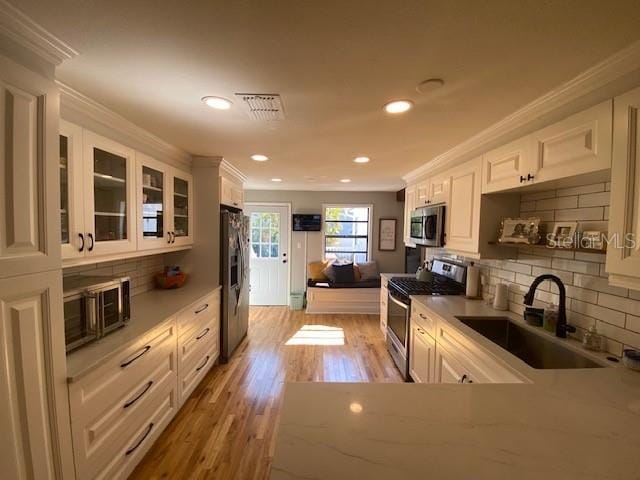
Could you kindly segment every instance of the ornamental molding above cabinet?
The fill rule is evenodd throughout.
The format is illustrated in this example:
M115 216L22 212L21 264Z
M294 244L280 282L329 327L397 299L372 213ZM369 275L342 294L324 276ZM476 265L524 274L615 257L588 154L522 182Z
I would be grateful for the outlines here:
M597 64L565 83L560 85L489 127L432 159L427 163L403 176L403 180L408 184L415 183L431 174L454 166L478 155L543 127L556 121L620 94L633 87L630 77L634 76L637 84L637 72L640 68L640 40L634 43Z

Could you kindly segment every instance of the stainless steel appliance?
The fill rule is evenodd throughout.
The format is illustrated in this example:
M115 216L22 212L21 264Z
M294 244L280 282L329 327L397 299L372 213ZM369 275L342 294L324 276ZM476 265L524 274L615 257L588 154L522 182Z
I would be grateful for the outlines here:
M227 362L238 345L247 334L248 326L249 298L249 229L249 217L245 216L240 212L225 211L221 211L221 278L222 286L221 319L221 362Z
M409 370L409 355L410 349L409 340L411 304L410 295L458 295L465 294L466 266L444 260L437 259L433 261L432 272L432 279L427 282L420 281L413 277L393 277L389 280L388 289L387 336L388 350L405 381L410 381Z
M412 241L419 245L431 247L442 247L445 242L445 204L438 204L418 208L413 211L411 215L410 226L410 236Z
M131 284L130 277L83 276L79 275L65 278L63 282L64 296L64 313L66 350L69 352L90 342L98 339L125 325L130 318L130 292Z

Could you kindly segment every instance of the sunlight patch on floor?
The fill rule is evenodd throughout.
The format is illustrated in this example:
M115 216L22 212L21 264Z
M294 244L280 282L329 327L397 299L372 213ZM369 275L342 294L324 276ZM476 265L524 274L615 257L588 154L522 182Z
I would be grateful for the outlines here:
M344 345L345 334L343 328L321 325L303 325L284 345Z

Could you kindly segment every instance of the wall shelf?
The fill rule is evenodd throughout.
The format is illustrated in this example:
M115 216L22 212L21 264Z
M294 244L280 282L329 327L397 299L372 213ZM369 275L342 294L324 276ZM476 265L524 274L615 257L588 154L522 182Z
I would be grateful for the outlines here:
M589 248L567 247L550 247L546 245L542 244L509 243L502 243L495 241L491 241L487 244L507 248L522 248L520 247L537 249L552 250L556 251L558 250L572 252L592 253L601 254L606 254L606 250L594 249Z

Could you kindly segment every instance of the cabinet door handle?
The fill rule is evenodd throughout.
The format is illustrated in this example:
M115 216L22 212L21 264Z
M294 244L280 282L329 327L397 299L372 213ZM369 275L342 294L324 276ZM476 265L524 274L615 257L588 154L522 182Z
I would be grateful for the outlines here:
M79 252L83 252L83 251L85 247L85 242L84 235L81 233L78 234L81 242L81 244L79 248Z
M172 244L175 243L176 236L174 231L171 232L172 240L171 242Z
M88 233L87 236L90 241L90 245L87 250L90 252L93 250L95 244L94 240L93 233Z
M123 406L124 410L128 408L137 402L140 398L144 396L151 387L153 385L153 381L149 381L144 388L136 397L131 400L127 401Z
M171 242L171 232L167 232L167 243L170 244Z
M125 368L131 364L145 354L151 349L151 345L146 345L141 351L141 352L134 356L130 359L121 364L121 368Z
M198 309L193 313L198 314L202 312L208 308L209 306L209 304L204 304L203 306Z
M535 177L535 176L529 173L527 176L527 180L530 181L534 179Z
M208 326L200 335L196 337L196 340L200 340L202 338L207 335L210 330L210 329Z
M145 433L135 445L127 450L125 453L126 457L127 456L133 453L144 441L151 432L154 426L154 423L150 423Z
M419 313L419 317L425 320L427 320L427 316L426 318L422 313Z
M196 367L196 372L198 372L203 368L204 368L206 364L207 364L210 357L211 356L207 355L202 365L197 368Z
M473 383L473 382L469 377L467 374L463 374L458 383L462 384L467 383Z
M522 183L526 181L526 177L525 177L521 175L520 178L520 183Z

